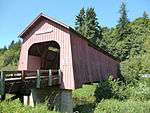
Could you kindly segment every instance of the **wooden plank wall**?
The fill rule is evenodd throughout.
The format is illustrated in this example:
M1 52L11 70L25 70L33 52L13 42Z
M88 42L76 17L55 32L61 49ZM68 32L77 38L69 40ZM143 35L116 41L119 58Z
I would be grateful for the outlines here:
M78 88L82 86L82 84L90 82L94 82L102 80L106 78L107 78L108 75L113 75L115 78L117 74L117 68L119 64L119 62L118 62L110 57L109 57L101 52L88 45L88 43L86 40L82 39L77 35L73 33L71 33L71 41L72 49L73 65L74 75L75 83L75 87Z

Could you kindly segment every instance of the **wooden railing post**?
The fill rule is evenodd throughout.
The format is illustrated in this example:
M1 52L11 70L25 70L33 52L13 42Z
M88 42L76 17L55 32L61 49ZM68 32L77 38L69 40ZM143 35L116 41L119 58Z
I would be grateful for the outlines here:
M52 86L52 70L50 68L48 76L48 86Z
M59 68L58 72L59 80L59 84L61 84L61 70Z
M3 71L1 71L0 78L0 90L1 100L4 100L5 98L5 75Z
M22 80L25 80L25 72L26 71L22 70L21 77Z
M40 84L41 80L40 75L40 70L37 70L37 79L36 88L40 88Z

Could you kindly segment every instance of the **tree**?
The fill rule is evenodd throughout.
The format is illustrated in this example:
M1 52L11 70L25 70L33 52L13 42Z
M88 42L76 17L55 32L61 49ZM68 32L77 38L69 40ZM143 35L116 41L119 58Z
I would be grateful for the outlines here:
M76 16L75 29L75 30L84 36L85 36L84 31L85 33L85 25L84 27L85 23L85 11L83 7L80 11L79 15Z
M7 47L5 46L2 48L0 48L0 55L4 53L7 49Z
M4 53L0 52L0 69L4 70L2 69L8 70L6 69L11 70L18 68L17 67L18 62L19 58L20 51L21 45L21 41L20 40L16 42L14 41L12 41L8 49L7 50L6 45L3 49L2 48L3 52Z
M123 35L126 35L127 31L127 27L126 29L128 23L129 23L128 17L127 16L127 12L126 5L123 1L121 4L120 11L119 9L120 15L119 22L117 26L119 33L118 31L119 37L119 39L121 39L125 36Z
M119 9L120 15L119 24L117 24L121 27L124 27L129 21L127 16L127 12L126 5L123 1L121 4L120 11Z
M102 39L101 28L99 25L98 21L94 8L88 8L86 11L85 23L86 31L86 36L89 40L95 44L97 44L97 41L100 40L101 37Z
M79 15L77 16L76 17L75 28L77 32L78 32L91 41L92 43L97 44L100 39L102 38L101 27L99 25L98 21L94 8L89 8L85 11L83 7L80 11Z
M148 19L148 13L147 15L146 11L143 12L143 17L144 19Z
M15 42L14 39L9 46L9 49L13 47Z
M6 51L7 49L6 45L5 47L4 45L3 50Z
M128 58L129 58L129 53L131 48L131 44L129 36L132 32L130 26L129 27L129 22L127 14L126 4L123 2L122 1L120 8L119 13L120 11L120 17L118 23L116 27L113 31L112 33L114 34L113 36L114 40L112 42L112 49L111 49L113 53L114 56L115 54L115 56L120 58L120 60L124 60Z

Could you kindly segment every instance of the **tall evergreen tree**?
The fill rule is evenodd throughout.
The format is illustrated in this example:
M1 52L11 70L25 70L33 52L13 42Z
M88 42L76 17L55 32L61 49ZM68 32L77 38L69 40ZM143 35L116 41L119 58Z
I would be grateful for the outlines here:
M83 7L80 11L79 15L76 16L75 26L75 30L81 34L84 35L86 34L84 34L85 30L85 25L84 27L85 21L85 10Z
M7 49L7 47L5 45L3 48L3 51L6 51Z
M127 15L127 12L126 5L123 1L121 4L120 11L119 9L120 15L119 22L117 26L117 27L119 31L119 33L118 33L120 38L123 38L126 33L126 29L127 25L129 22Z
M146 11L143 12L143 17L144 19L148 19L148 13L147 15Z
M98 21L94 8L88 8L86 11L85 23L86 31L86 36L89 40L95 44L97 44L97 42L101 37L102 39L101 32L101 27L99 25Z
M131 42L129 37L128 37L131 33L132 32L130 27L129 26L129 21L128 19L126 6L125 2L122 2L120 8L119 13L120 11L120 17L118 22L118 26L117 24L115 31L114 29L114 34L116 34L112 37L114 37L114 41L113 39L111 48L113 48L112 51L115 56L119 56L120 59L123 60L129 57L128 55L129 55L130 50L131 46Z
M101 27L99 25L98 20L96 16L96 14L94 8L89 8L85 11L83 7L80 11L79 15L77 16L76 17L75 27L76 31L83 35L84 36L92 42L92 43L97 44L98 41L102 38Z
M9 49L13 47L15 43L14 39L9 46Z
M124 26L130 21L128 21L127 12L126 5L123 1L121 4L120 11L119 9L120 14L119 25L123 27Z

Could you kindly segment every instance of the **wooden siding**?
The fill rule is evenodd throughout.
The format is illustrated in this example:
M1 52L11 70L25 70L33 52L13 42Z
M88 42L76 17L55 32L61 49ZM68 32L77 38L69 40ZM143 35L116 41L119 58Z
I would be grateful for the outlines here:
M109 75L113 75L115 78L117 74L117 68L119 64L119 62L118 62L104 54L99 51L88 45L88 42L82 39L77 35L75 33L71 33L71 42L72 52L73 64L73 68L75 83L75 87L78 88L82 86L82 84L90 82L94 82L99 81L104 79Z
M41 58L40 57L28 55L28 63L29 61L28 66L28 70L33 71L38 70L36 69L40 69L41 63Z
M36 43L38 43L50 41L56 41L60 46L60 68L62 72L62 83L61 88L68 89L74 89L74 79L73 75L72 60L71 48L70 41L70 36L69 31L65 28L45 19L43 20L42 20L31 30L27 36L23 38L23 43L21 49L20 58L19 63L18 70L24 70L37 69L35 68L31 68L30 64L33 63L37 62L37 60L35 59L28 59L28 51L31 46ZM36 32L41 32L46 30L48 29L52 29L52 32L48 33L42 34L37 35Z

